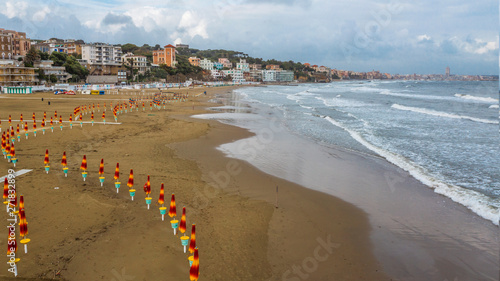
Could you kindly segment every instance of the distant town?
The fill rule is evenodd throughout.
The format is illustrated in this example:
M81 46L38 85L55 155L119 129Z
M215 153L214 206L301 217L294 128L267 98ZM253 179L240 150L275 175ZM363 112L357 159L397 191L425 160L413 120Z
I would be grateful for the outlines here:
M383 79L418 80L498 81L498 75L452 75L448 66L441 74L391 74L378 71L360 72L337 69L321 65L289 61L267 60L251 57L241 52L225 50L200 50L191 48L185 44L168 44L162 47L158 44L154 46L145 45L139 46L132 44L116 45L104 43L88 43L81 40L51 38L46 40L29 39L25 32L0 29L1 56L0 61L0 86L18 87L62 83L116 84L159 82L164 83L180 83L186 81L222 81L235 84L241 84L250 82L273 83L312 82L327 82L358 79L362 80Z

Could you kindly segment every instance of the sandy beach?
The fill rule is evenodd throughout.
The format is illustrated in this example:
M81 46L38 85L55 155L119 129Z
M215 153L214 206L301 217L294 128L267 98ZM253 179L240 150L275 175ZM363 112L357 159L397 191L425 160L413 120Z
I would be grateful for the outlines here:
M200 253L200 280L391 280L383 272L373 253L368 216L360 209L339 199L266 174L244 161L229 159L216 149L218 145L250 136L248 131L213 121L190 119L190 115L205 113L211 97L231 91L230 87L221 88L173 90L191 94L188 102L168 104L166 109L118 114L118 124L73 124L73 128L66 122L62 132L56 124L53 134L48 127L44 136L39 126L36 138L31 132L27 141L22 133L21 142L15 144L18 163L16 169L29 169L33 171L16 178L17 195L24 195L30 242L28 255L19 247L17 253L20 280L189 280L188 254L183 253L178 232L175 237L168 221L163 221L155 203L148 211L141 188L150 174L153 202L157 200L161 183L165 184L166 205L172 192L176 194L178 218L184 205L187 210L188 236L193 222L197 228L197 243ZM130 94L95 96L55 96L49 93L29 95L9 95L0 97L0 117L3 131L7 129L9 113L15 121L23 114L24 120L30 121L34 111L39 125L45 110L52 117L55 109L67 121L76 106L94 103L108 103L127 100ZM130 169L134 170L136 196L133 202L125 185ZM113 183L114 168L119 161L122 186L118 195ZM79 168L84 153L88 162L88 178L83 182ZM98 170L101 157L105 164L105 182L102 188L98 180ZM60 163L63 151L68 154L68 177L64 177ZM43 158L46 148L50 151L50 174L44 172ZM0 275L1 280L14 279L6 264ZM2 161L0 167L5 175L12 164ZM279 186L279 200L277 209L275 186ZM101 122L100 113L95 113L95 121ZM206 90L209 95L194 97ZM89 113L82 120L90 121Z

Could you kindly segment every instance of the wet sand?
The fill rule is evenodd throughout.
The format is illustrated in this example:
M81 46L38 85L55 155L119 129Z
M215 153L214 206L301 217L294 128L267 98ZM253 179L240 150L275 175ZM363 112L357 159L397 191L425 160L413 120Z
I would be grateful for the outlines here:
M174 236L168 220L162 222L157 206L153 203L148 211L142 189L148 174L151 180L153 202L157 201L161 182L165 183L165 199L167 206L171 193L175 193L178 215L186 205L188 236L192 222L197 225L197 244L200 250L200 280L388 280L374 256L368 215L358 208L339 199L263 173L246 162L225 157L215 146L250 136L249 131L211 121L190 119L191 114L206 113L207 100L215 94L230 91L229 87L180 90L191 94L188 102L169 104L166 110L140 111L118 115L118 125L82 124L75 121L71 130L66 122L61 132L56 123L53 134L48 127L42 136L40 122L44 111L52 117L55 109L67 121L75 106L93 103L115 102L127 99L129 94L96 96L55 96L51 94L8 95L0 99L0 117L4 131L9 113L17 121L21 112L25 121L31 121L32 112L36 112L38 131L36 139L31 132L27 141L21 129L21 142L15 144L18 163L16 169L30 169L34 170L15 179L18 193L24 195L30 242L28 254L24 254L20 246L16 255L22 259L18 265L20 277L30 280L54 279L69 280L189 280L188 254L183 253L178 234ZM134 169L136 196L131 202L126 183L130 169ZM117 195L112 179L117 161L120 165L122 187ZM79 167L84 153L88 162L88 178L83 182ZM68 154L69 176L65 178L60 163L63 150ZM105 182L102 188L98 180L98 168L101 157L105 164ZM51 165L50 174L45 174L43 163L45 149L49 150ZM6 264L0 275L1 280L9 280L12 276ZM0 160L0 168L5 174L12 165ZM275 186L279 186L279 200L277 209ZM101 121L101 113L95 113L95 121ZM90 113L82 119L90 122ZM205 89L209 95L192 96L201 94Z

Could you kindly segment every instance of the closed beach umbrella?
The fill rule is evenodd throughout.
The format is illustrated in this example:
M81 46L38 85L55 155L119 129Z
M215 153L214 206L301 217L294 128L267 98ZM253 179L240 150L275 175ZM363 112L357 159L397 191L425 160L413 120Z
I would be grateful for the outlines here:
M26 238L26 237L28 233L28 230L26 218L24 204L24 198L21 194L20 199L19 211L20 219L19 225L20 227L20 234L23 238L20 242L24 245L25 253L27 253L27 243L31 240Z
M192 253L193 253L195 248L196 248L196 241L195 228L195 224L192 224L191 239L190 237L189 252Z
M23 114L20 114L20 121L22 124L23 120Z
M102 158L100 163L99 170L99 180L101 184L102 187L104 182L105 177L103 176L104 170L104 165L103 160Z
M49 161L49 154L48 149L46 149L44 161L45 170L48 175L48 173L50 168Z
M87 174L86 169L87 171L87 162L86 155L84 155L82 161L80 169L82 170L82 176L84 181L86 180Z
M190 268L190 280L193 281L197 281L199 277L199 259L198 248L195 248L194 251L194 258L193 263Z
M8 204L9 187L8 180L6 176L4 180L4 185L3 194L4 204Z
M158 204L162 205L159 207L160 213L162 217L162 221L164 221L164 217L166 213L166 207L162 206L164 205L164 185L162 182L161 186L160 193L158 201Z
M169 213L168 213L170 217L175 217L176 215L176 209L175 196L176 195L172 194L171 199L169 211Z
M186 209L184 206L182 210L182 215L179 227L180 232L184 234L185 237L186 225Z
M149 209L152 199L150 196L151 190L150 177L148 174L147 179L147 181L143 188L146 194L146 198L145 198L148 209Z
M119 179L119 163L116 164L116 165L114 177L115 181L118 181Z
M134 180L133 171L131 168L129 178L127 184L128 188L129 186L129 191L132 201L134 200L135 193L135 189L132 188L134 184Z

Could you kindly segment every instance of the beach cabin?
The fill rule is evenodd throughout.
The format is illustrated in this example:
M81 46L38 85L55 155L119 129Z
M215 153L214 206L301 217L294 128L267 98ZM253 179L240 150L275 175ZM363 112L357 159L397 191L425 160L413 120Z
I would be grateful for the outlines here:
M105 93L104 89L103 91L102 89L100 92L99 90L99 95L104 95Z
M91 94L91 90L83 90L81 91L80 92L80 93L86 95L90 95Z
M6 94L31 94L32 92L32 87L3 87L3 93Z
M89 94L94 95L99 95L99 93L100 95L99 90L91 90L91 93Z

